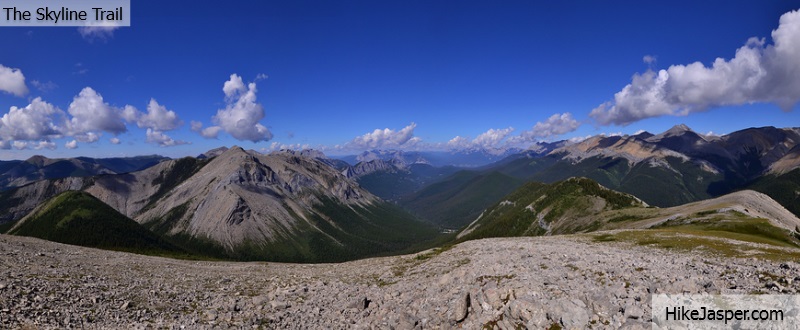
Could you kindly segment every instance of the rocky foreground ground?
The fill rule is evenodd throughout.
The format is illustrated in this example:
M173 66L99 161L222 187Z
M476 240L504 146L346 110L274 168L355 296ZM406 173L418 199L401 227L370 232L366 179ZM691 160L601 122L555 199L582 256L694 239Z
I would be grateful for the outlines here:
M564 328L615 328L650 329L650 293L795 293L800 289L799 264L792 262L770 261L752 258L725 258L701 252L674 251L622 242L594 242L591 236L569 236L480 240L467 242L446 250L429 251L414 255L369 259L337 264L296 264L187 261L89 249L33 239L0 235L0 328L188 328L324 328L341 329L374 328L380 329L481 328L548 328L556 324Z

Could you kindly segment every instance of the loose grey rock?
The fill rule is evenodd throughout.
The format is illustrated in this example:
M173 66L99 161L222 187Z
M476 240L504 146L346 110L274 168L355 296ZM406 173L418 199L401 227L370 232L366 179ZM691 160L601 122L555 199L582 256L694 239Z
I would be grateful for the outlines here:
M563 328L650 328L649 295L655 292L682 293L734 294L796 292L800 287L795 264L787 260L777 262L758 258L731 258L698 251L669 250L623 242L597 242L586 236L489 239L465 242L422 261L412 255L370 259L334 264L245 263L177 260L71 246L31 238L0 235L0 329L35 328L50 329L73 328L177 328L206 329L251 328L411 329L448 328L479 329L485 327L542 329L558 323ZM36 256L44 250L46 257Z
M465 292L458 295L454 301L452 305L451 311L452 311L451 317L451 321L454 321L456 323L461 322L468 316L470 304L470 296L469 292Z

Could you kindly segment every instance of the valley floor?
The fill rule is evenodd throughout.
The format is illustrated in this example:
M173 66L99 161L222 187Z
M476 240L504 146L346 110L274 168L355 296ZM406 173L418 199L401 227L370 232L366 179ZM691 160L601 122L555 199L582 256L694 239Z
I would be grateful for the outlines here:
M338 264L295 264L216 262L177 260L76 247L29 238L0 235L0 328L287 328L382 329L479 328L484 325L510 329L520 326L537 329L559 324L565 328L617 328L650 329L650 293L796 293L800 286L800 265L791 261L757 259L752 257L723 257L697 250L689 252L658 248L621 241L599 241L591 235L476 240L415 255L368 259Z

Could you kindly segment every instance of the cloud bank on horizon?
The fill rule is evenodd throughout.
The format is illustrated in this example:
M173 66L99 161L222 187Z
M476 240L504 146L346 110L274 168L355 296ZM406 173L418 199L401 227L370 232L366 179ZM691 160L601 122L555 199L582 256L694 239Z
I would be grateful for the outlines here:
M649 70L642 74L634 75L631 83L615 94L613 99L592 110L589 115L600 125L628 125L643 119L667 115L682 116L718 107L756 103L773 103L789 112L800 100L800 11L793 11L781 15L778 28L772 31L773 44L767 44L764 38L750 38L745 45L738 49L732 59L717 58L709 68L698 61L687 65L674 65L656 72ZM651 65L656 58L647 55L643 61Z

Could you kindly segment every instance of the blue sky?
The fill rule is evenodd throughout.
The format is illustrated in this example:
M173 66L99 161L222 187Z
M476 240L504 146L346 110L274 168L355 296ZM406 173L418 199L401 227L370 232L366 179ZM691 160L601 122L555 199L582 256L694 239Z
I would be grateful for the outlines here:
M108 157L159 153L171 157L194 155L215 147L236 145L261 151L284 147L321 149L330 154L352 154L369 148L428 149L501 148L604 133L660 132L682 122L701 133L725 133L753 126L800 126L796 102L800 95L800 14L790 1L342 1L275 1L177 2L132 0L131 27L107 29L0 27L0 125L0 159L24 159L38 153L52 158L77 156ZM781 42L775 43L773 31L780 31Z

